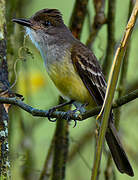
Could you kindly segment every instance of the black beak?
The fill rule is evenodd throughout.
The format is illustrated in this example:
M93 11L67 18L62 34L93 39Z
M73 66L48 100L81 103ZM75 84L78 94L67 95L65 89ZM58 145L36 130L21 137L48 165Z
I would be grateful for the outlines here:
M12 19L12 21L19 24L27 27L31 27L32 24L31 24L30 20L21 18L17 18L19 19Z

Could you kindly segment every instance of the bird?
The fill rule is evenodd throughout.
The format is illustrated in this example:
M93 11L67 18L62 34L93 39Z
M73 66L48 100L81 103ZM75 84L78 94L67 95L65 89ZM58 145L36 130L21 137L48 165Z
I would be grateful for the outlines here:
M82 113L93 108L93 107L104 104L103 103L106 91L107 85L104 75L97 59L93 52L86 46L73 36L73 35L69 29L64 23L61 12L57 9L50 9L46 8L38 11L30 18L14 18L12 21L21 25L26 28L26 33L30 38L32 42L40 52L41 56L44 61L46 69L48 74L59 91L62 97L68 101L73 102L74 106ZM106 133L105 138L109 147L112 157L118 170L122 173L124 173L130 176L134 176L133 170L126 154L121 142L117 131L114 124L114 120L112 110L108 121L108 127Z

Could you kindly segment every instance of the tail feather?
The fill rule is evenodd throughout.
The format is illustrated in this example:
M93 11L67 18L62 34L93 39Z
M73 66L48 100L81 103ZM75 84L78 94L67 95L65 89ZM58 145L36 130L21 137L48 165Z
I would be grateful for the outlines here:
M113 159L118 169L121 173L125 173L129 175L130 176L134 176L133 170L130 164L126 154L121 143L116 129L113 123L109 121L108 130L107 128L106 137L105 135L107 143L111 152Z

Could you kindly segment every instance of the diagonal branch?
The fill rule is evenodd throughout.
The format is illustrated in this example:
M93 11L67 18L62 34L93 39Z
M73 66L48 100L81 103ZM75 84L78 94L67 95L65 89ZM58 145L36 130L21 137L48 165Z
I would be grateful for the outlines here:
M26 111L32 115L34 116L43 117L48 117L48 110L43 110L34 108L31 106L26 104L22 101L17 99L18 98L12 98L0 97L0 103L3 104L10 104L15 105ZM94 108L90 111L83 114L82 115L74 113L70 113L70 116L67 112L57 111L53 112L50 116L52 118L70 119L75 120L81 121L93 116L94 116L98 114L101 108L101 106L97 106L99 107ZM113 103L113 108L117 108L125 104L126 104L131 101L136 100L134 99L138 98L138 89L136 89L136 90L124 96L117 100Z

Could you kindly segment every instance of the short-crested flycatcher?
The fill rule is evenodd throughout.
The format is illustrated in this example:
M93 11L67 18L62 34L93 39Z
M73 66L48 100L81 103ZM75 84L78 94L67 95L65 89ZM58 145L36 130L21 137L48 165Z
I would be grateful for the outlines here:
M74 104L76 107L80 107L80 111L83 112L87 109L89 109L97 105L102 105L105 96L106 88L106 82L100 66L95 56L90 49L89 49L72 35L72 34L63 21L61 13L56 9L44 9L35 13L31 18L27 19L13 19L13 21L26 27L26 31L32 41L40 52L44 60L48 74L60 92L63 97L68 100L74 100ZM135 175L134 174L125 152L123 148L116 130L114 124L113 115L111 111L108 127L105 137L110 150L114 161L118 169L121 173L125 173L131 176ZM82 106L82 104L87 104L87 106Z

